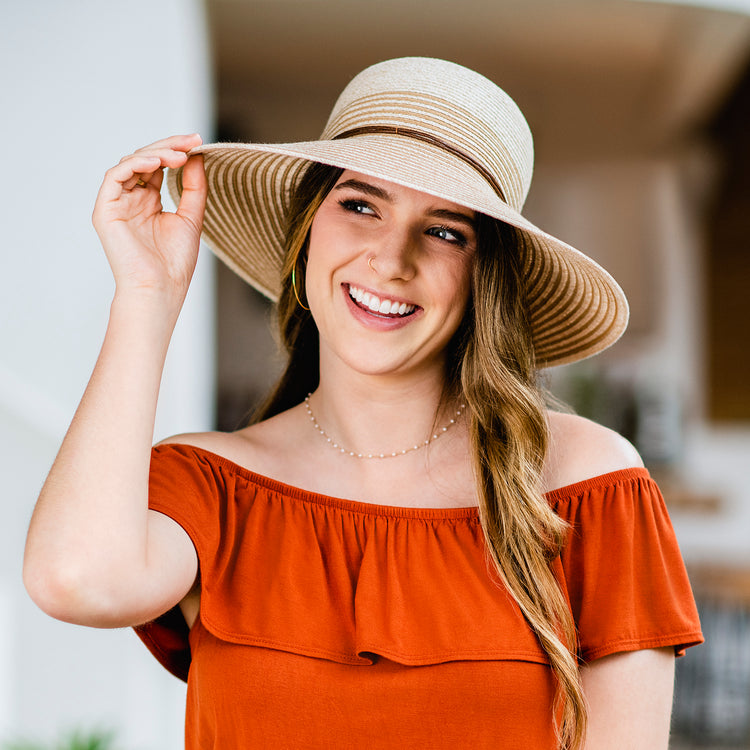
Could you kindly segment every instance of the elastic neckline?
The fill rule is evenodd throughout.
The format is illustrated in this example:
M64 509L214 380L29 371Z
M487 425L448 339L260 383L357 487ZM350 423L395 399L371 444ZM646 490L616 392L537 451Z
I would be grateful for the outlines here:
M155 450L172 449L184 452L191 452L212 464L221 466L233 473L258 486L280 495L306 503L334 508L359 514L405 518L438 519L469 519L478 520L478 506L466 506L445 508L384 505L330 496L291 485L253 471L221 455L206 449L185 443L163 443L155 446ZM573 483L547 492L545 496L552 505L575 497L595 489L614 485L618 483L651 478L648 470L640 466L612 471Z

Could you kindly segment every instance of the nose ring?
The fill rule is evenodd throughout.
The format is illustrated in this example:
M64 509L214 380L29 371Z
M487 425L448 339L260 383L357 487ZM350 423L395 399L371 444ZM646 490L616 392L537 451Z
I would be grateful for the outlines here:
M372 262L374 260L374 256L370 256L367 262L370 269L374 271L376 270L373 265Z

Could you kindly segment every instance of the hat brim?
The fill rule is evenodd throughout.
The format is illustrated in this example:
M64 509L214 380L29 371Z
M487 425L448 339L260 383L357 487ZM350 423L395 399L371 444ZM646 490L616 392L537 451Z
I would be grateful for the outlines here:
M524 244L524 281L536 360L541 368L580 360L606 349L619 338L627 326L629 310L625 295L611 276L591 258L535 226L507 204L471 166L435 146L399 136L378 134L346 139L280 144L241 144L221 143L201 146L190 153L202 153L209 189L203 229L205 244L244 280L274 301L279 297L284 238L291 192L310 161L323 163L379 178L427 193L500 220L518 229L517 236ZM169 171L167 184L176 203L181 193L181 169Z

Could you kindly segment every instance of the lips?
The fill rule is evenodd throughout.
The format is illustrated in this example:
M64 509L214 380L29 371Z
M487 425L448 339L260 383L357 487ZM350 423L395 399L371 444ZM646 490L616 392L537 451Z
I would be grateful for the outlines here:
M372 293L350 284L348 287L348 294L357 306L371 313L387 317L401 318L410 315L416 310L417 306L413 304L378 296Z

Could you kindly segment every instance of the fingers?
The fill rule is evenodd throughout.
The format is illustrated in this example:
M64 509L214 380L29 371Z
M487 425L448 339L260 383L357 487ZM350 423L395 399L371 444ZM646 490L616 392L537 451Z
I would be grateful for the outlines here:
M199 134L173 136L157 141L122 158L119 163L108 170L99 191L93 214L94 225L109 221L124 210L128 211L145 209L149 213L161 211L160 191L164 175L164 168L186 167L185 187L187 194L178 207L178 213L188 220L200 231L205 203L206 186L201 157L189 157L187 152L203 143Z
M202 140L199 134L173 136L163 139L141 148L120 160L119 164L113 167L106 173L99 197L105 201L118 199L124 191L129 192L138 188L153 187L160 190L163 179L163 167L178 168L187 162L187 151L200 145Z
M121 196L124 190L129 191L135 188L140 178L146 185L156 171L160 169L162 159L156 155L133 155L124 159L120 163L108 170L99 192L98 202L106 202L116 200Z
M182 173L182 192L176 213L192 223L200 235L206 202L207 184L203 163L203 156L199 154L188 158Z
M142 188L147 187L152 184L156 186L156 181L161 182L157 178L162 172L160 166L155 172L136 172L128 179L120 183L122 188L122 189L129 191L135 188Z
M120 183L121 187L126 190L131 190L136 187L142 187L152 183L152 178L159 174L164 167L175 168L182 166L187 160L187 154L183 151L163 147L144 149L140 150L129 156L124 157L116 167L110 170L110 174L115 181ZM151 164L152 169L144 169L139 166L145 163Z
M159 155L163 160L161 167L176 168L183 165L187 159L187 152L202 144L202 137L197 134L171 136L136 150L132 156L145 155ZM163 173L159 170L149 174L134 174L134 181L123 182L123 189L132 189L136 187L145 187L149 184L159 189L163 179Z
M202 139L199 134L195 134L170 136L138 149L134 153L139 153L148 152L161 149L167 149L186 152L202 144Z
M160 191L163 180L164 175L164 171L160 169L155 172L147 182L147 185L154 187L158 191Z

